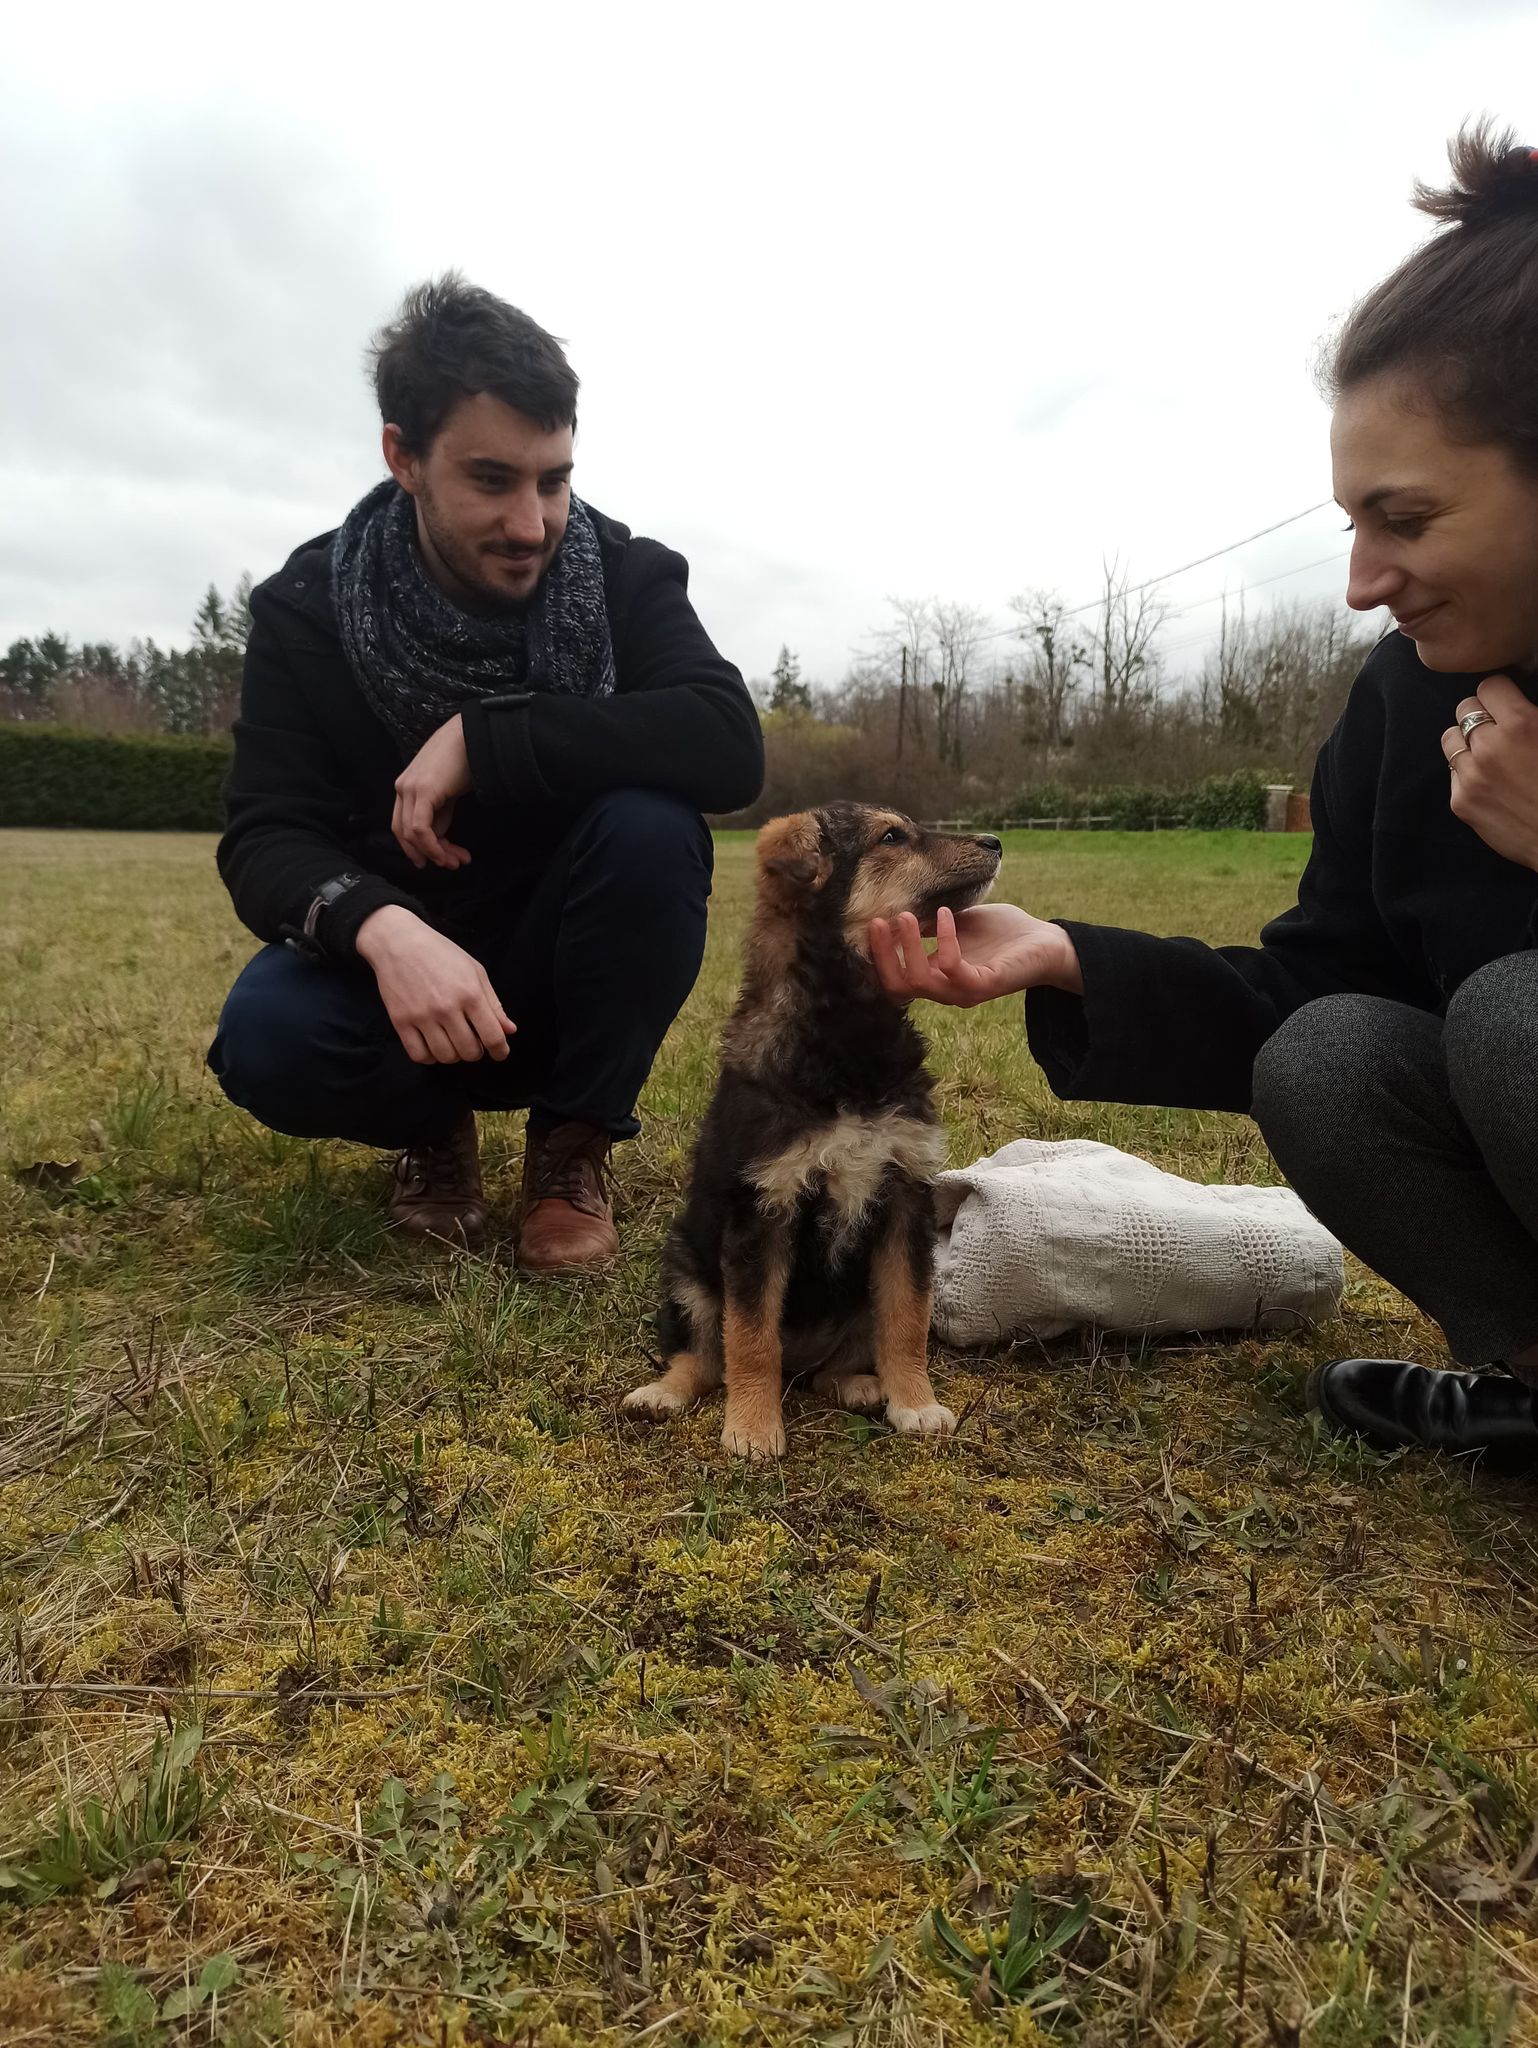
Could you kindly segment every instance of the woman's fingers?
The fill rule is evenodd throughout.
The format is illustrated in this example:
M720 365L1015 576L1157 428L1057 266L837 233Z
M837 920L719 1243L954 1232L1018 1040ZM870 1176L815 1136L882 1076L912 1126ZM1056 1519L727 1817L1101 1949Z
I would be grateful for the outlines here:
M1523 722L1533 713L1532 703L1512 678L1502 673L1484 679L1479 685L1474 704L1489 711L1496 722L1508 721Z
M925 948L917 917L912 912L902 912L896 923L896 936L903 963L905 987L913 994L932 995L934 983L931 959Z
M917 916L906 911L891 922L874 920L870 929L871 956L881 985L894 999L905 1002L920 996L951 1006L972 1007L1000 992L1000 972L994 955L1003 941L994 926L973 924L968 930L968 943L985 957L972 960L964 948L962 931L953 913L944 907L936 914L935 951L927 952Z
M942 906L936 917L936 950L925 958L932 988L945 993L942 998L968 1006L985 993L989 977L987 971L967 959L962 951L958 929L952 911Z
M882 988L890 996L905 1003L912 993L906 986L902 965L891 928L886 919L875 919L870 926L869 937L872 961Z
M953 917L949 909L940 909L936 922L936 951L932 954L925 950L919 922L910 912L899 919L899 935L908 969L907 984L913 992L952 1006L970 1006L983 994L985 979L962 955Z

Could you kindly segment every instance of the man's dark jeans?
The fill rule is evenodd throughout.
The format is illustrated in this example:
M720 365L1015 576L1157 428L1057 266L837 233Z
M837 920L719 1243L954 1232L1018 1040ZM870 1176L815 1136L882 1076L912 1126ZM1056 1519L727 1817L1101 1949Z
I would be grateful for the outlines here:
M699 814L657 792L624 789L594 801L539 870L504 928L457 939L481 960L516 1030L507 1060L418 1066L401 1046L366 963L314 965L284 945L270 944L244 968L226 1001L208 1062L228 1097L272 1129L303 1137L348 1139L392 1150L445 1135L464 1111L530 1108L542 1122L580 1121L628 1138L638 1130L634 1106L662 1040L695 983L703 953L713 860L710 834Z

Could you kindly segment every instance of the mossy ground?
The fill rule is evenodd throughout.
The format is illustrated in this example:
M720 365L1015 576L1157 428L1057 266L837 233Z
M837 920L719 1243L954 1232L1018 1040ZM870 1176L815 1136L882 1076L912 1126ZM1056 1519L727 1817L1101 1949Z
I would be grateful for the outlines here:
M964 1426L937 1449L792 1398L789 1457L769 1473L727 1466L710 1409L675 1429L638 1435L616 1413L645 1362L657 1249L709 1087L749 895L748 842L722 839L709 960L645 1095L646 1131L621 1162L625 1259L603 1282L528 1285L509 1264L518 1130L488 1124L484 1149L504 1231L486 1258L439 1262L407 1254L380 1230L381 1167L363 1152L273 1138L223 1103L200 1063L223 990L248 952L199 837L1 835L0 1135L0 1588L0 2039L8 2043L705 2043L1146 2043L1477 2044L1532 2040L1538 1733L1532 1487L1322 1441L1302 1408L1309 1365L1341 1349L1440 1357L1434 1330L1359 1271L1341 1324L1299 1341L1133 1347L1107 1341L936 1360L936 1379ZM1054 912L1236 941L1289 900L1306 844L1281 837L1018 836L1000 893ZM1102 1136L1199 1178L1271 1177L1263 1147L1242 1118L1055 1104L1026 1057L1017 1005L926 1017L955 1161L1022 1134ZM1089 1918L1054 1954L1047 1938L1083 1899Z

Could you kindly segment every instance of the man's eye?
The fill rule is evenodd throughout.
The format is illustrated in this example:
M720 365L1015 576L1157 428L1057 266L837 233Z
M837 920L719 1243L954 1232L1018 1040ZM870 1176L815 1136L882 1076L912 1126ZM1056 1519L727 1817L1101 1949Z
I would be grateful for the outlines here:
M1427 521L1423 518L1414 517L1400 520L1386 520L1385 525L1386 531L1397 537L1410 538L1419 536L1425 529Z

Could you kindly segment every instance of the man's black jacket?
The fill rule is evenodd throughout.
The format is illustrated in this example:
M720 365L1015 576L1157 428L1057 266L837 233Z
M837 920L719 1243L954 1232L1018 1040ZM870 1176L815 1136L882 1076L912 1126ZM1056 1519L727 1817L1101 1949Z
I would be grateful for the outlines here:
M533 692L508 705L479 703L464 712L464 730L474 789L456 805L451 836L473 855L467 868L414 870L390 833L395 778L406 764L353 678L341 647L331 597L331 534L309 541L251 595L252 619L218 863L239 917L261 939L275 940L300 927L319 886L346 871L363 875L321 918L320 938L332 958L351 958L361 922L383 904L402 904L463 939L488 926L588 804L608 791L633 786L665 792L704 812L730 812L752 803L762 786L763 750L757 715L738 671L718 654L689 602L684 558L595 512L616 670L616 691L602 700Z
M1265 926L1258 946L1210 947L1192 938L1168 938L1060 919L1075 941L1085 988L1083 999L1050 988L1029 992L1025 1014L1031 1049L1060 1098L1248 1111L1253 1067L1259 1048L1289 1014L1314 998L1344 992L1372 994L1438 1013L1461 982L1481 965L1534 944L1538 874L1496 853L1449 810L1449 770L1439 744L1460 699L1474 694L1483 676L1438 674L1422 666L1412 642L1395 632L1377 645L1353 686L1342 717L1319 755L1310 796L1315 844L1300 883L1298 905ZM1530 697L1538 696L1532 677L1515 677Z

